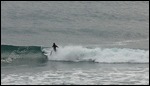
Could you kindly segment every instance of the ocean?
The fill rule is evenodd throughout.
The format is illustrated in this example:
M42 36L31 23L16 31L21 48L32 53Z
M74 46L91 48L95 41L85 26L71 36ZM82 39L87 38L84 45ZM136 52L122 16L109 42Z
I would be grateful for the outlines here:
M1 85L149 85L149 1L37 1L2 1L1 4ZM54 42L58 45L57 52L54 52L51 46Z

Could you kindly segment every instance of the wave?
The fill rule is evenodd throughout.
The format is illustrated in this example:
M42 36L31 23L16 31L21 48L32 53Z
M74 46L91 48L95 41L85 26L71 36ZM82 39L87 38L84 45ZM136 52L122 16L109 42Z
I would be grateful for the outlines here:
M100 47L94 48L89 48L81 46L69 46L59 47L56 53L52 50L53 49L48 47L32 46L21 46L5 45L1 45L1 64L21 64L38 63L44 63L49 60L52 61L66 61L79 62L86 61L90 62L107 63L149 63L149 50L132 49L126 48L98 48Z
M122 48L102 48L104 49L100 48L88 48L81 46L67 46L63 47L60 47L56 53L53 52L52 51L52 50L48 48L42 50L47 53L44 54L48 57L49 60L62 61L71 61L75 62L84 61L89 61L103 63L149 63L149 50L132 49L124 48L120 49ZM52 55L50 55L51 53L52 52Z
M4 64L25 64L34 63L32 64L37 63L42 63L47 61L47 57L42 53L44 52L41 52L41 47L37 46L21 46L5 45L1 45L1 62L2 66Z

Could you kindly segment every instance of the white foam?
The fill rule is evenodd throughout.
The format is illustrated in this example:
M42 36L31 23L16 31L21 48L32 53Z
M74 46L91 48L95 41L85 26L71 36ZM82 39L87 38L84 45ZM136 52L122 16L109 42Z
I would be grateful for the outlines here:
M56 53L53 52L52 56L51 54L50 56L51 50L52 49L43 49L43 51L45 51L45 55L47 55L49 59L49 60L64 61L72 61L76 62L81 61L92 61L96 62L113 63L120 63L124 62L135 63L149 63L149 50L132 49L126 48L107 48L101 49L103 48L97 48L91 49L80 46L67 46L63 47L60 47Z
M105 69L105 67L103 68L88 70L74 69L76 70L59 70L55 71L50 69L46 71L38 72L40 71L36 72L31 73L31 72L22 73L8 74L9 75L2 74L2 78L1 79L2 85L64 85L62 84L69 85L90 85L109 85L109 84L113 85L117 84L118 85L134 85L141 84L145 85L149 84L149 76L148 78L149 72L149 68L144 68L145 71L141 70L141 69L136 71L132 71L136 69L136 68L131 67L131 70L130 68L126 70L125 71L126 67L118 67L114 70L118 70L116 71L112 71L112 69Z

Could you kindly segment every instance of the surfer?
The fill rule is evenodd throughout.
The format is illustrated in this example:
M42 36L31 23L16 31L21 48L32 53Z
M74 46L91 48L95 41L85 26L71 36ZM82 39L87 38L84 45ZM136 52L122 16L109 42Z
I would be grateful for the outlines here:
M54 51L56 52L56 46L58 49L58 46L54 43L53 42L53 46L52 46Z

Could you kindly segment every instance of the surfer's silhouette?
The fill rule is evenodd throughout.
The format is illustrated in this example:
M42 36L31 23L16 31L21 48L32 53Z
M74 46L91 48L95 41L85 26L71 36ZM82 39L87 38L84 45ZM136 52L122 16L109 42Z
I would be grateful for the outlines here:
M55 49L59 47L54 43L53 42L53 46L52 46L54 51L56 51L54 52L58 51ZM53 51L52 50L50 54L51 56Z
M54 43L53 42L53 46L52 46L54 51L56 52L57 50L55 49L59 47Z

